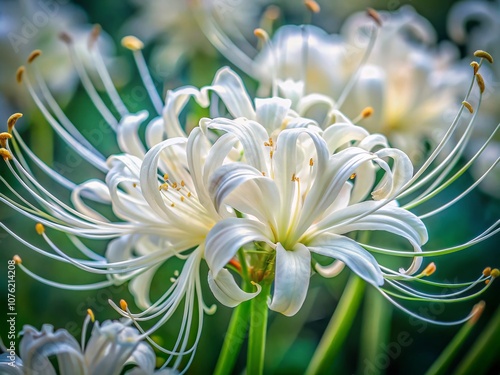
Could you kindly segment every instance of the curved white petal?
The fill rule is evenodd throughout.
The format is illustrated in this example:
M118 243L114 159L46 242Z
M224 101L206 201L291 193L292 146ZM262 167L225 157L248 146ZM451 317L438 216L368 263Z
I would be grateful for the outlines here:
M122 151L140 158L143 158L146 151L139 137L138 128L148 118L149 114L145 109L135 114L128 114L123 117L116 129L118 145Z
M256 98L255 100L256 114L256 118L257 122L263 125L266 129L269 134L271 134L277 129L281 128L284 120L291 107L291 100L277 97L271 98L264 98L266 99Z
M256 116L252 102L240 77L228 67L224 67L217 72L212 85L202 88L201 92L204 93L209 90L215 92L221 99L229 112L234 118L242 117L253 120L257 117Z
M209 185L209 192L215 207L219 212L222 211L222 205L226 204L241 212L255 216L261 221L270 225L276 228L276 214L280 209L280 200L279 193L275 184L270 178L263 176L261 172L246 164L240 163L230 163L222 166L215 171L211 177Z
M301 307L306 297L308 288L311 271L310 261L311 257L309 249L302 244L296 244L292 250L286 250L279 242L276 247L276 263L275 272L274 291L272 299L269 305L270 309L277 311L287 316L292 316L296 314Z
M260 293L261 289L260 285L256 284L257 288L257 292L249 293L244 291L238 286L231 273L223 267L215 278L210 270L208 274L208 283L210 288L217 300L226 306L230 307L234 307L243 302L253 298Z
M228 218L219 222L211 229L206 238L205 249L205 258L214 278L218 276L219 273L234 256L238 250L244 245L256 241L264 241L271 245L268 239L272 235L267 227L257 221L241 218Z
M377 262L373 256L354 241L346 237L332 234L323 234L314 239L309 245L309 250L318 254L342 261L354 272L359 276L371 284L379 286L384 283L383 275Z

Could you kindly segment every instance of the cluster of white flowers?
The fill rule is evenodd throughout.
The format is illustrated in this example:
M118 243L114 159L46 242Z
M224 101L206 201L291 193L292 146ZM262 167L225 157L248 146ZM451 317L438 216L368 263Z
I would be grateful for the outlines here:
M251 98L239 76L229 68L220 68L211 84L200 89L188 85L168 92L164 101L155 89L142 53L143 42L134 37L125 37L121 43L132 52L156 113L152 116L145 110L131 114L115 89L96 46L92 47L97 69L114 108L108 109L91 83L77 53L71 55L92 102L114 132L121 153L105 156L80 134L58 106L35 66L44 57L36 50L18 71L18 81L24 84L51 126L80 156L106 175L104 179L92 179L77 185L51 169L28 148L14 127L21 114L10 116L7 133L0 134L2 156L15 179L36 204L27 199L0 176L1 182L13 193L0 192L0 202L36 222L36 230L51 251L31 243L1 222L0 226L26 246L50 258L108 278L90 285L68 285L36 275L17 257L19 267L34 278L55 287L77 290L94 289L127 282L141 312L133 313L125 301L110 302L118 313L132 321L142 333L133 340L148 338L179 309L184 310L175 347L166 350L151 340L154 347L175 359L172 368L178 371L186 355L192 362L202 330L204 314L215 312L202 298L202 279L207 278L210 289L219 302L231 308L254 297L273 284L268 308L288 316L296 314L304 303L312 273L332 278L346 266L395 305L420 319L434 321L405 308L404 300L456 302L471 299L489 287L500 271L487 269L474 281L452 285L424 279L435 271L434 263L424 262L424 258L456 253L497 234L500 220L466 243L436 250L422 249L429 238L424 220L445 210L473 189L488 173L483 174L470 188L443 205L414 213L414 208L428 202L462 175L489 144L489 139L457 170L477 117L485 83L480 71L484 60L493 61L485 51L475 53L480 60L469 67L469 87L457 98L463 86L448 70L450 50L428 48L433 36L428 24L411 9L405 8L394 14L355 15L346 24L343 39L335 38L312 26L285 26L270 40L262 29L257 32L266 42L261 54L246 67L261 80L263 97ZM149 288L160 265L183 261L182 269L175 271L162 296L152 302ZM33 177L34 165L70 191L72 205L62 202ZM405 240L401 248L383 248L372 245L367 232L380 231ZM75 258L51 239L53 231L65 233L83 257ZM210 117L196 118L192 131L185 121L187 110L197 105L210 110ZM80 238L108 241L104 257L86 246ZM110 205L116 217L107 219L89 201ZM368 29L364 48L352 47L353 34ZM443 113L457 102L455 116L445 127ZM421 135L433 140L431 151L423 153ZM377 258L382 254L398 260L390 266ZM417 287L422 284L436 288L435 293L423 292ZM468 102L473 90L479 99L475 108ZM407 38L409 32L419 37L419 46ZM202 276L201 262L208 264L208 275ZM471 315L457 321L436 323L453 325L467 320ZM457 291L443 294L440 289L452 287ZM358 124L387 134L372 133ZM419 159L416 172L411 159ZM138 131L144 122L144 138ZM248 283L243 289L236 279ZM50 329L41 334L52 338ZM198 327L194 339L190 329ZM99 36L92 32L91 43ZM142 323L152 321L148 329Z

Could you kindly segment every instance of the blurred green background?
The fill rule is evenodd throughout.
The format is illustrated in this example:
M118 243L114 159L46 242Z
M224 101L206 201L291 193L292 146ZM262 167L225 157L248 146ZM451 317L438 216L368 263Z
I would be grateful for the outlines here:
M266 373L287 374L302 374L334 310L348 277L346 269L340 276L330 280L324 280L316 275L312 278L311 289L304 307L296 316L289 318L271 312L266 362ZM117 301L123 297L132 304L126 285L98 291L76 292L55 289L38 283L19 270L16 273L17 330L27 323L39 328L43 322L52 324L57 328L65 328L75 335L79 335L86 308L91 307L100 321L117 316L107 303L108 298ZM433 362L460 328L435 326L425 323L416 323L401 311L395 311L387 304L387 318L385 322L373 321L367 324L387 326L385 342L380 343L378 356L380 373L397 374L422 374ZM475 236L500 217L499 201L476 190L457 205L427 221L431 239L425 248L435 249L461 243ZM4 232L0 232L0 320L0 337L6 335L7 260L17 253L32 271L49 279L76 284L96 281L100 279L47 259L24 247ZM65 177L77 182L102 175L84 163L71 164L77 157L51 130L39 111L30 108L28 120L21 119L19 123L23 138L39 156L49 164L56 162L59 166L70 165L68 169L63 168ZM438 272L432 276L433 280L467 281L476 278L486 266L500 266L498 235L466 251L435 260ZM371 1L351 0L348 6L343 2L331 1L331 8L339 7L342 11L332 16L329 28L335 32L349 11L362 10L368 6L378 9L394 9L404 4L410 4L431 22L438 32L440 39L446 39L446 14L455 1ZM189 374L208 374L215 365L231 313L230 309L219 305L216 315L206 317L201 342ZM122 24L138 11L138 5L120 0L111 0L100 2L87 2L82 0L73 2L86 11L90 23L99 23L118 45L123 34ZM332 371L341 374L377 374L365 360L360 346L364 316L370 316L373 300L365 300ZM157 81L157 88L169 89L187 83L197 86L209 84L218 68L229 63L208 49L198 51L188 63L181 66L177 74L164 82ZM67 114L81 130L90 130L102 121L80 86L65 108ZM119 90L131 112L144 108L152 109L149 101L133 90L141 85L131 57L123 48L117 48L118 53L130 64L131 80ZM0 220L30 242L44 246L43 241L35 234L34 223L2 205L0 209ZM493 285L481 298L486 301L486 310L459 354L458 359L467 352L498 308L499 285ZM467 314L473 305L470 301L451 305L422 307L435 311L439 320L456 319ZM152 295L160 295L166 288L173 269L162 269L154 281ZM500 344L489 348L489 355L497 358L487 369L477 368L478 373L500 374ZM67 199L69 194L37 170L35 178L58 196ZM175 321L166 325L156 334L166 342L177 338L178 315ZM112 136L104 139L99 148L107 155L118 150ZM467 175L450 189L450 196L456 196L472 182ZM395 348L394 344L405 331L408 345ZM65 239L50 230L49 235L65 249ZM17 188L6 167L2 163L0 173ZM244 356L240 355L235 374L244 370ZM13 101L10 108L23 113L27 110ZM256 83L245 77L248 88L255 91ZM104 251L104 244L88 242L92 247ZM216 303L209 291L205 294L207 303ZM301 23L300 14L290 14L292 21ZM5 122L11 113L0 113ZM0 60L0 70L5 69ZM146 57L151 48L145 49Z

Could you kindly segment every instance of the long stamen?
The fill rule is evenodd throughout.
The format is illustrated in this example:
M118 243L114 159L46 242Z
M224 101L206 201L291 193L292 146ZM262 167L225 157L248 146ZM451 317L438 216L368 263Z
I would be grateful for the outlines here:
M71 60L75 68L85 90L89 96L92 102L101 115L113 130L116 130L118 122L99 95L86 71L79 55L73 45L72 38L66 33L61 33L60 36L61 40L64 41L68 48Z
M88 42L90 53L98 73L104 85L106 91L114 106L122 118L129 113L129 112L119 95L112 81L101 54L99 50L98 46L95 45L100 34L101 30L100 25L95 25L93 29L89 38L89 44Z
M163 108L163 103L154 84L142 52L144 45L139 39L133 36L127 36L122 39L122 45L133 52L134 59L136 63L138 70L149 97L155 108L156 112L161 116Z

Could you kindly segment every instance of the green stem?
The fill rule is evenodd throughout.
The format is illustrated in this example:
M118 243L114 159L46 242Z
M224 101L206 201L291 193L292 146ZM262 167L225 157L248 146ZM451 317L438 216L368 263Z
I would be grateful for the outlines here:
M306 371L306 375L331 373L331 364L336 355L343 344L346 337L351 326L362 298L365 282L357 276L352 274L342 296L326 330Z
M269 280L264 279L261 284L262 288L261 292L256 297L251 300L251 309L247 364L247 375L259 375L263 374L267 325L268 311L267 299L270 291L271 284Z
M486 373L492 361L498 357L498 338L500 335L500 307L497 309L495 314L479 337L465 357L460 363L454 375L462 375L476 373Z
M251 301L246 301L237 306L233 311L227 332L226 333L223 345L214 371L214 375L226 375L231 374L242 344L247 334L248 322L250 314L250 307Z
M245 301L236 307L233 311L231 318L221 351L214 371L214 375L227 375L232 373L236 360L240 352L242 344L247 334L248 325L250 314L251 301ZM244 253L241 248L238 252L238 258L241 264L242 286L243 290L249 292L253 288L249 279L249 275Z
M391 305L384 299L377 289L373 288L368 288L365 299L362 325L361 348L361 353L359 365L360 369L359 373L365 373L366 366L371 364L376 363L376 358L382 349L382 345L387 343L389 336L392 311ZM383 372L379 367L370 366L373 375L377 375Z
M449 367L459 350L462 345L472 330L474 326L477 319L473 318L464 324L445 349L438 358L432 365L428 370L425 375L435 375L446 374Z

